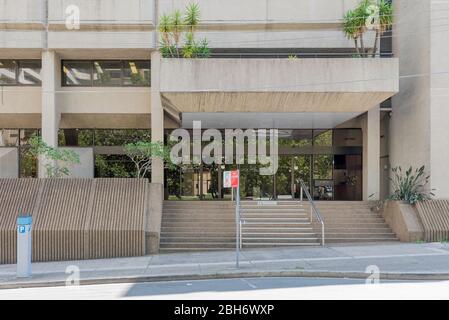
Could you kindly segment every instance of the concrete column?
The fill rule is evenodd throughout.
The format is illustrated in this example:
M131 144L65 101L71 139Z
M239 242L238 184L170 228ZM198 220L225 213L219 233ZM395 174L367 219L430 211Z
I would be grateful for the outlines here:
M164 112L163 110L160 92L160 62L161 56L158 50L151 53L151 134L152 142L164 142ZM162 160L158 159L152 161L152 170L151 174L152 178L152 183L164 184L164 165Z
M363 200L378 200L380 196L380 107L377 106L366 112L363 130Z
M43 141L47 143L49 146L56 147L58 146L58 133L60 120L61 116L56 104L56 92L60 85L59 82L60 76L59 59L56 52L47 50L42 52L42 130L41 132ZM46 176L45 170L42 166L42 161L40 161L39 170L39 177L42 178Z
M163 202L164 192L162 184L158 184L151 183L149 186L149 202L148 215L146 221L146 254L156 254L159 252L160 242L160 237L161 225Z

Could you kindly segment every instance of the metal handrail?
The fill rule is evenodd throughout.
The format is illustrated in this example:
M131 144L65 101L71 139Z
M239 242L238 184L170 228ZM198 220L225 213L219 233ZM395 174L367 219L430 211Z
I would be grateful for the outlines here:
M302 203L303 199L303 190L310 204L311 208L311 222L313 222L313 216L315 213L316 220L321 224L322 242L322 246L326 245L325 244L325 243L324 222L317 208L316 207L315 203L309 192L307 187L302 179L299 179L301 187L300 194L300 200Z

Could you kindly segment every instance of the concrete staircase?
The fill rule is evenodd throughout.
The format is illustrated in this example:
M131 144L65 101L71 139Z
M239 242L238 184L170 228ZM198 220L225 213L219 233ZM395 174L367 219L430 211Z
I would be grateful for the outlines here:
M242 230L242 248L289 246L308 246L320 244L321 234L314 233L314 228L310 219L310 214L306 211L301 203L296 201L279 201L275 202L269 201L243 201L241 204Z
M373 212L370 208L374 205L368 201L351 202L349 201L334 201L332 202L316 202L316 205L324 221L325 227L325 236L326 244L349 243L384 242L394 241L398 241L397 237L386 223L384 219L380 213ZM308 203L304 201L304 206L307 211L311 210Z
M160 252L226 250L235 248L235 208L233 203L229 201L165 201L163 211ZM310 205L305 201L301 204L296 201L278 201L276 205L270 202L260 203L256 201L242 201L241 214L244 221L242 225L242 242L243 248L286 246L315 246L320 244L321 238L321 231L320 226L310 221ZM381 215L372 211L370 202L316 202L317 207L325 223L325 244L378 242L397 241L396 236L385 222Z
M222 250L235 248L235 207L233 203L229 201L165 201L163 205L163 213L161 229L160 252L193 251Z

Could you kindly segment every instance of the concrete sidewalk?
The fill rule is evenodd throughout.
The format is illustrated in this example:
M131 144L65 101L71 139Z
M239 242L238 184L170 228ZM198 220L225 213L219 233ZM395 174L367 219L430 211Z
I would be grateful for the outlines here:
M0 289L25 287L56 286L65 285L68 275L66 271L69 266L76 266L80 271L81 284L117 283L134 282L249 277L285 276L296 277L328 277L365 278L370 274L366 267L373 266L370 270L379 269L381 279L416 280L449 280L449 244L442 243L412 244L391 243L387 244L374 244L338 246L286 248L244 250L241 254L241 264L239 270L235 266L235 251L190 253L178 253L132 258L40 263L33 263L33 277L29 279L16 279L16 265L0 265Z

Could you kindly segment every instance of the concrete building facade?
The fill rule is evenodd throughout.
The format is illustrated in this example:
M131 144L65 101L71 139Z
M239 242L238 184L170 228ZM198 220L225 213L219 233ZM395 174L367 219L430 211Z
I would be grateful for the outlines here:
M70 148L81 155L82 164L71 170L72 177L131 177L133 169L123 152L123 143L139 140L166 141L168 132L177 128L192 129L192 121L202 121L202 129L253 128L278 129L285 144L281 146L281 170L275 177L256 179L248 173L246 197L254 198L298 197L297 178L305 179L317 200L378 200L389 195L388 175L392 166L426 166L438 198L449 198L449 174L447 168L449 134L447 113L449 86L448 31L444 28L446 1L395 0L394 28L379 39L378 52L367 58L356 57L353 40L348 40L342 30L342 20L345 13L358 4L359 0L246 0L242 1L190 0L2 0L0 4L0 177L45 177L45 172L27 152L27 138L37 132L49 146ZM158 25L160 16L185 7L191 2L200 4L201 18L196 37L208 39L212 54L208 59L162 59L159 49ZM229 196L221 187L221 172L231 167L219 166L181 169L175 172L165 168L162 161L154 161L151 172L151 183L165 185L165 198L187 199L198 198L225 198ZM375 32L367 32L365 38L367 50L374 48ZM81 28L68 28L67 23L78 14Z

